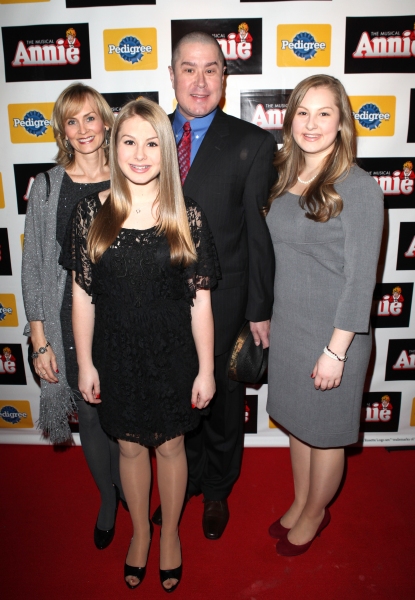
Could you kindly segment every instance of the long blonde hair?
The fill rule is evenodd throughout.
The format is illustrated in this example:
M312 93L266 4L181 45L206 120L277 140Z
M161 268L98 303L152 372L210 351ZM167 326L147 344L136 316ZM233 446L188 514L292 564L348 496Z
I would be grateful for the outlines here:
M304 192L300 199L300 206L306 210L305 217L318 222L325 222L341 213L343 206L343 202L339 194L335 191L334 184L341 176L346 177L351 167L355 162L357 149L355 125L349 100L345 90L341 82L332 76L324 75L314 75L300 82L293 91L289 100L284 120L283 131L283 146L276 154L274 165L278 172L278 178L271 191L268 206L268 211L273 200L295 185L297 178L305 164L303 153L295 141L292 134L292 123L298 107L306 94L311 88L324 87L329 89L333 94L335 103L340 113L340 130L337 135L333 150L324 160L320 173Z
M52 123L54 135L58 148L58 152L55 159L58 164L65 168L71 167L75 160L75 153L68 150L66 144L65 123L66 119L75 115L81 110L86 100L91 100L96 107L98 114L108 129L110 135L114 120L114 116L112 110L103 96L93 88L84 84L79 82L75 82L64 89L59 96L54 105L52 116ZM109 144L103 145L107 165L109 154Z
M92 262L97 262L114 241L131 210L131 195L127 180L118 163L118 143L120 129L124 122L136 116L140 116L152 126L158 137L160 148L159 194L154 202L158 202L157 235L164 234L169 244L171 263L187 266L196 260L196 252L190 231L180 178L176 145L170 121L161 107L151 100L141 97L124 105L116 119L110 142L110 165L111 183L110 194L94 219L88 235L88 252Z

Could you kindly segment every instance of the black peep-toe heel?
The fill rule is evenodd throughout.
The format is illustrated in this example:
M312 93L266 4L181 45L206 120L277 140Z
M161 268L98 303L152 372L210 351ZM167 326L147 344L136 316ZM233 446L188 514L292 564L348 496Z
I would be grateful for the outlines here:
M142 567L136 567L128 565L125 561L124 568L124 580L126 584L129 589L136 589L143 581L145 577L146 573L146 566ZM125 578L129 576L135 577L140 580L137 584L133 585L129 583ZM153 530L153 526L150 521L150 545L152 538Z

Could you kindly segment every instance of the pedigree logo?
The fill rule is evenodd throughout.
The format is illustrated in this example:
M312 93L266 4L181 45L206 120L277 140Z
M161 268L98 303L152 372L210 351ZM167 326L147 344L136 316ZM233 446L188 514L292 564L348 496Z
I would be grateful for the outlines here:
M292 25L277 25L277 65L281 67L307 67L330 66L331 56L331 25L316 25L308 24Z
M153 28L136 29L132 28L130 29L118 29L104 30L103 34L104 38L105 69L109 71L134 70L148 70L157 69L158 64L157 57L157 30Z
M262 74L262 19L254 18L241 18L239 19L197 19L175 20L171 21L172 41L172 48L185 35L194 31L201 31L211 35L218 43L225 58L228 75L237 74Z
M373 296L373 302L371 316L372 327L379 328L409 327L414 283L397 283L382 283L376 284Z
M33 428L33 421L29 401L23 400L6 400L4 401L0 401L0 428Z
M375 72L388 73L408 73L415 72L415 15L378 17L346 17L345 73L371 73Z
M351 96L349 99L351 104L356 127L357 136L393 136L395 127L396 96Z
M292 90L251 90L249 91L241 91L241 118L266 130L273 134L275 139L278 144L282 144L282 131L288 100Z
M0 327L15 327L19 326L17 313L16 302L14 294L0 294Z
M51 124L51 117L54 103L37 103L35 104L12 104L8 105L10 135L12 143L26 143L53 142L55 141Z
M361 421L360 430L364 432L387 432L398 431L401 405L401 392L394 392L387 391L383 392L372 392L364 393L362 398Z
M74 24L50 25L41 25L21 27L2 27L6 82L72 79L87 79L91 78L88 23L76 23Z
M32 3L37 2L35 3L44 2L48 2L51 0L0 0L0 4L8 4L27 3Z
M2 179L2 175L0 172L0 209L5 208L5 201L3 185Z
M385 204L385 208L389 209L410 208L415 208L415 173L414 169L415 161L414 157L399 158L401 157L389 158L363 158L358 160L360 166L372 176L379 185L384 194Z
M386 381L407 380L415 380L415 339L390 339L389 342L386 366L385 379Z

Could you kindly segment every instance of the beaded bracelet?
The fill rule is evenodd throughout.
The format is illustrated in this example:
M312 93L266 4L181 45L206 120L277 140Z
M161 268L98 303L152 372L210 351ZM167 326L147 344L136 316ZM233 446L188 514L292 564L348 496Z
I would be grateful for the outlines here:
M323 351L326 355L335 360L342 362L346 362L348 357L346 353L344 357L340 357L329 349L327 346L325 346Z
M31 358L34 359L38 358L39 354L43 354L47 352L47 349L50 345L51 344L47 341L46 345L44 347L40 347L38 351L32 353Z

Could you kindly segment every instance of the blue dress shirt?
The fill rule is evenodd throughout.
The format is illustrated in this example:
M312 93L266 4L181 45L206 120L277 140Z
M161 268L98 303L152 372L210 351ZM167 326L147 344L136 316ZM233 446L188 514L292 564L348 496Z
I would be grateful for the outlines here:
M211 124L216 113L216 109L204 117L198 117L189 121L191 126L191 152L190 163L192 163L208 129ZM179 143L183 135L183 125L188 119L185 118L177 108L172 126L176 141L176 145Z

